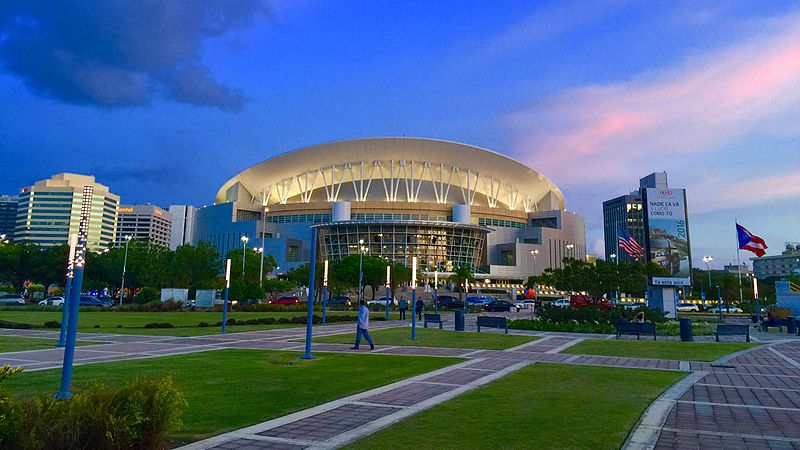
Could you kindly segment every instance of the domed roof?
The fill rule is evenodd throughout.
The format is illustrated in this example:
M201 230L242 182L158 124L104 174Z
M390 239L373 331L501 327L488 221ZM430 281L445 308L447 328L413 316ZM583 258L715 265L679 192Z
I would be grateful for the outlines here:
M516 210L533 211L537 202L549 194L554 196L559 209L564 209L564 200L561 191L548 179L538 172L508 157L492 151L462 143L422 138L390 137L346 140L310 146L278 155L248 168L227 181L219 190L216 199L217 203L235 200L266 206L274 204L307 203L314 201L423 201L447 204L465 203Z

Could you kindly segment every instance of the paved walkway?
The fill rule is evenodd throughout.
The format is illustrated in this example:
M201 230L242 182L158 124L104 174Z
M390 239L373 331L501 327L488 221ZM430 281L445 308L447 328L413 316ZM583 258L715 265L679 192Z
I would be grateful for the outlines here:
M518 332L538 335L542 338L504 351L400 346L381 346L372 353L429 356L447 356L467 358L465 362L238 430L189 445L185 449L263 449L336 448L364 437L405 418L495 380L515 370L539 362L682 371L691 372L686 378L668 390L647 409L624 446L631 449L702 448L800 448L800 341L772 333L761 335L761 340L775 340L762 347L733 355L713 363L566 354L562 351L588 337L606 338L608 336L541 332ZM139 358L147 358L228 348L301 350L305 345L295 340L304 338L305 328L284 328L223 335L188 337L148 336L81 333L78 339L106 343L76 349L76 365ZM31 371L60 367L63 349L53 349L0 354L0 364L20 365ZM0 334L54 339L58 333L38 330L0 330ZM315 327L314 336L353 332L352 323ZM349 344L318 344L312 346L313 351L351 352ZM374 329L397 326L397 322L373 322Z

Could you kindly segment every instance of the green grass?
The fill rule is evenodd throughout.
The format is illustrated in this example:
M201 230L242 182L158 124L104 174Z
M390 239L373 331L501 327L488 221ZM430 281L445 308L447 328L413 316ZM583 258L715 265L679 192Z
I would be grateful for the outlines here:
M220 332L219 327L214 327L215 323L222 321L222 312L153 312L81 311L79 315L78 330L82 332L182 336L190 336L216 334ZM2 311L3 320L20 323L25 323L40 327L47 321L60 321L62 313L58 311ZM275 318L305 316L306 312L230 312L227 317L239 320L243 320L270 317ZM237 325L228 327L228 332L242 332L303 325L278 324L274 325ZM165 329L145 329L144 325L155 322L169 322L177 328ZM348 315L357 318L355 312L328 312L334 315ZM202 328L196 326L201 322L207 322L213 327ZM315 311L316 316L322 314Z
M512 373L499 380L416 415L376 434L357 442L348 448L365 449L383 448L488 449L544 448L551 449L618 449L647 406L662 392L686 373L601 367L537 364Z
M38 338L27 338L12 336L0 336L0 353L34 350L47 349L53 349L58 340ZM78 346L95 345L95 342L77 341L76 343Z
M506 349L535 340L540 338L533 336L509 335L490 333L460 332L418 327L415 342L410 339L411 330L408 326L372 331L370 333L376 345L397 345L433 347L443 347L477 349L495 349L499 350ZM314 338L314 342L353 344L355 337L355 332L352 333Z
M360 355L325 353L317 353L315 360L305 361L299 359L300 353L257 350L220 350L215 351L142 360L75 366L73 380L77 387L91 381L119 382L143 374L158 376L174 375L178 388L184 393L189 404L182 416L184 427L174 438L176 445L247 426L400 380L462 361L454 358L413 357L389 355ZM36 390L55 391L58 386L61 373L58 369L33 372L24 372L3 383L14 395L26 397Z
M606 340L588 339L564 350L563 353L623 357L647 358L675 360L712 361L731 353L751 348L758 345L753 343L725 342L678 342L674 341L626 340Z

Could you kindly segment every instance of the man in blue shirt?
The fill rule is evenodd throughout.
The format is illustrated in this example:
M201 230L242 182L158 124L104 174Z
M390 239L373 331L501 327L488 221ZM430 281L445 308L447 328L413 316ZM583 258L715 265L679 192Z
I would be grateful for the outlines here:
M360 300L360 305L358 313L357 333L355 343L351 349L357 350L359 347L362 334L370 345L370 350L374 350L374 343L368 332L369 324L369 311L364 300Z

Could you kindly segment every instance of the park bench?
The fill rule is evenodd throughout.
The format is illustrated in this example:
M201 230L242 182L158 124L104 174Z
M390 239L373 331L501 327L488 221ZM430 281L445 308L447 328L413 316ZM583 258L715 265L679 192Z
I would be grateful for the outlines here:
M656 324L651 322L647 323L641 323L621 322L615 324L616 332L616 339L619 339L621 334L630 335L636 335L638 341L641 334L650 335L656 340Z
M716 332L716 342L719 342L719 335L746 335L746 342L750 342L750 330L748 325L722 324L717 325Z
M479 316L477 316L477 330L479 333L482 326L485 327L496 328L505 330L505 334L508 334L508 322L505 317Z
M427 328L429 322L434 323L438 323L439 325L439 329L443 329L443 321L440 314L431 314L427 313L425 314L424 315L424 328Z

